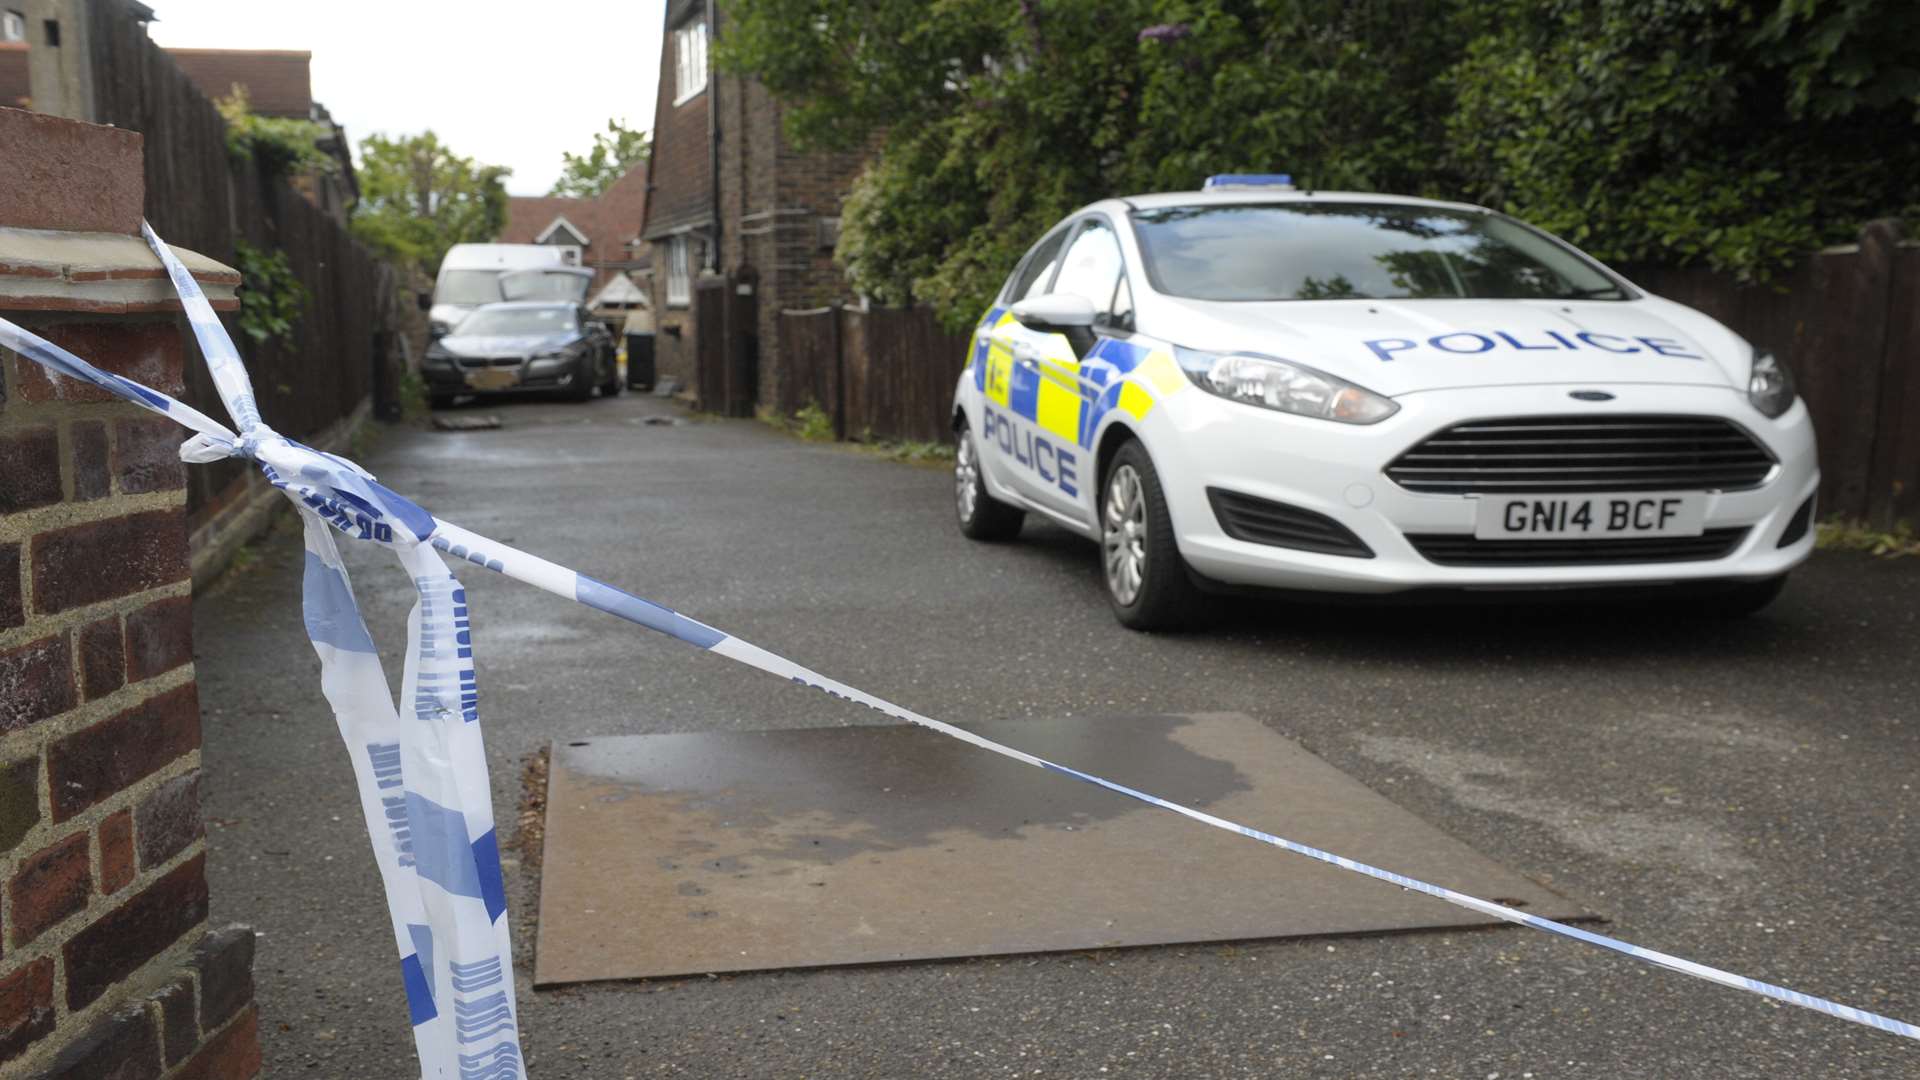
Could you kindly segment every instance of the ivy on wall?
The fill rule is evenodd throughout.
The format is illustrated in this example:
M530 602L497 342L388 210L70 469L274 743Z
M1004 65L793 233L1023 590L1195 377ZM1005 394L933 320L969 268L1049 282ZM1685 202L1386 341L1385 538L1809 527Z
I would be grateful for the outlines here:
M236 255L243 281L239 294L240 306L238 322L241 329L253 342L262 343L276 339L289 346L294 344L293 329L302 315L309 296L308 291L295 275L285 251L263 251L241 240L236 245Z

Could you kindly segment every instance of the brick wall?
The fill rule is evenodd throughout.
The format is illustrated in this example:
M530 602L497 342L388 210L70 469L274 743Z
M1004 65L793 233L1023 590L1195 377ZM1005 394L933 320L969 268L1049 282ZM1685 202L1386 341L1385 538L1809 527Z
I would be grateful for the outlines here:
M253 932L242 927L208 934L204 831L199 806L201 721L193 668L185 477L176 453L184 430L85 384L50 378L31 363L0 349L0 1074L82 1078L252 1077L260 1068L251 979ZM139 135L0 110L0 154L19 161L46 138L99 142L103 162L133 146L131 170L87 169L40 177L44 199L20 184L0 210L0 314L104 367L178 395L190 341L158 263L138 238ZM52 233L9 227L60 220L60 202L106 205L132 184L131 219L90 224L113 232ZM231 308L237 274L194 256L189 262L219 306Z
M703 236L714 218L710 141L710 112L716 94L710 89L676 106L674 102L676 59L672 29L704 14L700 0L674 0L666 10L643 236L650 240L652 277L648 285L656 327L656 366L658 375L674 377L685 389L695 385L696 330L688 307L668 305L667 280L671 259L669 233L688 228ZM702 260L696 249L691 270L697 275Z

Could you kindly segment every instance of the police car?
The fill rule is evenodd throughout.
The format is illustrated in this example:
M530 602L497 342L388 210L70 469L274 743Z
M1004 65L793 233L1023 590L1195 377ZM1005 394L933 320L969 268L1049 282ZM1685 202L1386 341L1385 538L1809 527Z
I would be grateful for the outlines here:
M1759 610L1810 551L1818 474L1811 422L1782 363L1700 312L1649 294L1559 239L1485 207L1396 196L1297 190L1285 176L1215 176L1202 191L1106 199L1072 214L1032 246L976 329L956 394L956 507L962 533L977 540L1011 539L1029 513L1099 542L1107 595L1120 622L1144 630L1187 621L1205 592L1245 587L1378 594L1420 589L1526 590L1688 584L1664 593L1727 615Z

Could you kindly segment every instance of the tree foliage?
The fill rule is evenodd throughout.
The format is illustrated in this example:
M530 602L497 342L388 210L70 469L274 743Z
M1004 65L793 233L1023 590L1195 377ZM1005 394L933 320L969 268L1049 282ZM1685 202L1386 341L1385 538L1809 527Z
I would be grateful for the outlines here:
M789 133L803 145L880 147L846 206L838 255L859 288L887 302L931 301L957 323L971 319L1039 231L1081 204L1117 193L1192 188L1212 172L1289 171L1305 185L1443 196L1488 204L1561 232L1604 259L1708 265L1761 279L1822 244L1849 238L1867 218L1920 211L1920 11L1910 0L1023 0L734 0L715 53L721 67L757 77L786 104Z
M619 119L609 119L606 133L596 134L590 151L582 156L563 151L563 171L549 192L550 196L594 197L602 193L635 165L648 159L650 152L649 133L627 129Z
M492 241L505 225L507 206L505 179L512 171L504 167L484 165L452 152L431 132L397 138L374 135L361 140L360 198L351 223L356 235L392 260L413 264L432 275L448 248L455 243Z

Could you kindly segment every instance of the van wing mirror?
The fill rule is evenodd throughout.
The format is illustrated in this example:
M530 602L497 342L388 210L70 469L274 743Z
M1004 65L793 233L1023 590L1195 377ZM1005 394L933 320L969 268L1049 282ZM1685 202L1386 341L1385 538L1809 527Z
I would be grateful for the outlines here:
M1096 337L1092 328L1096 317L1094 305L1085 297L1067 293L1052 293L1026 299L1013 304L1011 313L1017 322L1028 329L1040 333L1056 333L1065 336L1077 355L1083 356L1091 349Z

